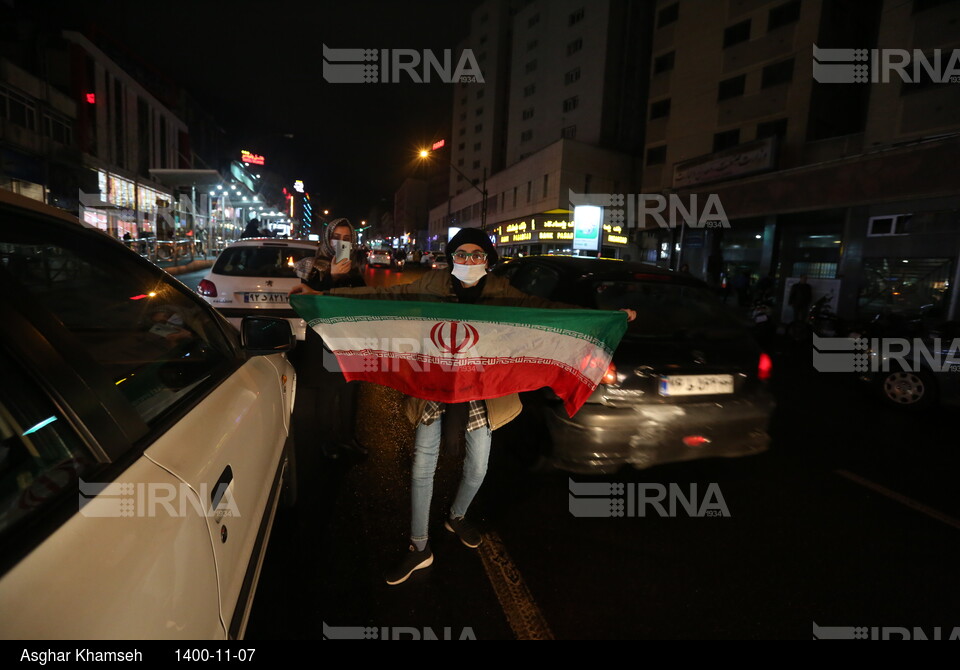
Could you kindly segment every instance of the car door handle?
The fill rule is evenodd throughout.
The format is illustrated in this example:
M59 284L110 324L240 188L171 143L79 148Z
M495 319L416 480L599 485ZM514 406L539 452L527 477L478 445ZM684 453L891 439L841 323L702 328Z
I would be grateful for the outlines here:
M211 493L211 497L212 509L216 509L222 499L225 492L233 479L233 474L231 466L229 464L221 474L214 487Z

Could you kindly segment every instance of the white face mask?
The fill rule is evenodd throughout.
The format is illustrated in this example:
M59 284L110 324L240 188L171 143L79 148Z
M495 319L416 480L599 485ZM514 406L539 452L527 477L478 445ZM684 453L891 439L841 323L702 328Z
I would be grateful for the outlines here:
M460 280L465 285L472 285L476 283L485 276L487 269L485 264L464 264L454 263L452 271L453 276Z

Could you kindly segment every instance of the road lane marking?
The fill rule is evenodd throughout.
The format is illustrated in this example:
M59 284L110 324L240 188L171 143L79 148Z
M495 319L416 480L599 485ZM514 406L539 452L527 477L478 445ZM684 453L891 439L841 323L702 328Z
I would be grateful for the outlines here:
M546 620L525 583L518 568L511 559L501 538L493 532L483 534L484 540L478 548L484 569L500 603L509 624L517 640L553 640L554 636Z
M836 470L835 473L883 495L904 505L960 530L960 521L952 517L908 497L891 490L881 485L844 470Z

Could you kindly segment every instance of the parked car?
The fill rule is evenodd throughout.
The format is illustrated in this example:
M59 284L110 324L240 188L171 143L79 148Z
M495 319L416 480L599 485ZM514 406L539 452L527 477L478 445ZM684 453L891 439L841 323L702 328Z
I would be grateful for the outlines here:
M215 307L237 328L244 316L268 314L288 319L298 341L305 340L306 323L289 306L288 292L300 282L294 266L301 259L313 257L317 249L316 242L255 238L235 242L222 251L212 268L197 287L197 291L207 302Z
M392 253L390 250L382 249L376 249L370 251L368 258L368 265L371 267L391 267L392 261Z
M447 256L444 254L435 254L430 264L430 269L445 269L449 267Z
M523 457L531 464L550 464L576 473L611 473L627 463L639 469L668 462L719 456L731 457L759 453L768 447L767 427L775 403L766 383L772 369L770 358L760 350L748 331L750 324L724 306L704 282L690 276L639 263L558 256L532 256L500 265L494 272L508 278L513 286L527 293L589 308L610 309L631 308L638 314L630 324L601 383L574 417L568 417L560 401L549 389L523 394L525 409L515 429L522 432Z
M888 406L907 411L925 410L941 405L960 405L960 322L945 320L939 307L933 305L913 313L879 315L869 323L858 327L850 336L866 340L867 369L857 374L864 387Z
M275 318L246 319L240 333L188 288L116 240L58 210L0 190L0 303L6 324L0 331L0 520L0 637L10 639L223 639L243 636L278 502L294 498L293 459L290 418L295 401L295 372L284 354L295 344L287 321Z

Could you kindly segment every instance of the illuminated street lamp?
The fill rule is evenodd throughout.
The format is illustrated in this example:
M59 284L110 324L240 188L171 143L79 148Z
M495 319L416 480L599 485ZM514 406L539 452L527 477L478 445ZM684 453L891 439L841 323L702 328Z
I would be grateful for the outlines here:
M462 177L476 190L482 195L481 218L481 230L486 232L487 201L486 178L486 167L483 171L483 187L481 188L474 184L472 180L447 159L445 159L449 167L458 173ZM420 159L428 159L433 151L422 148L419 152Z

